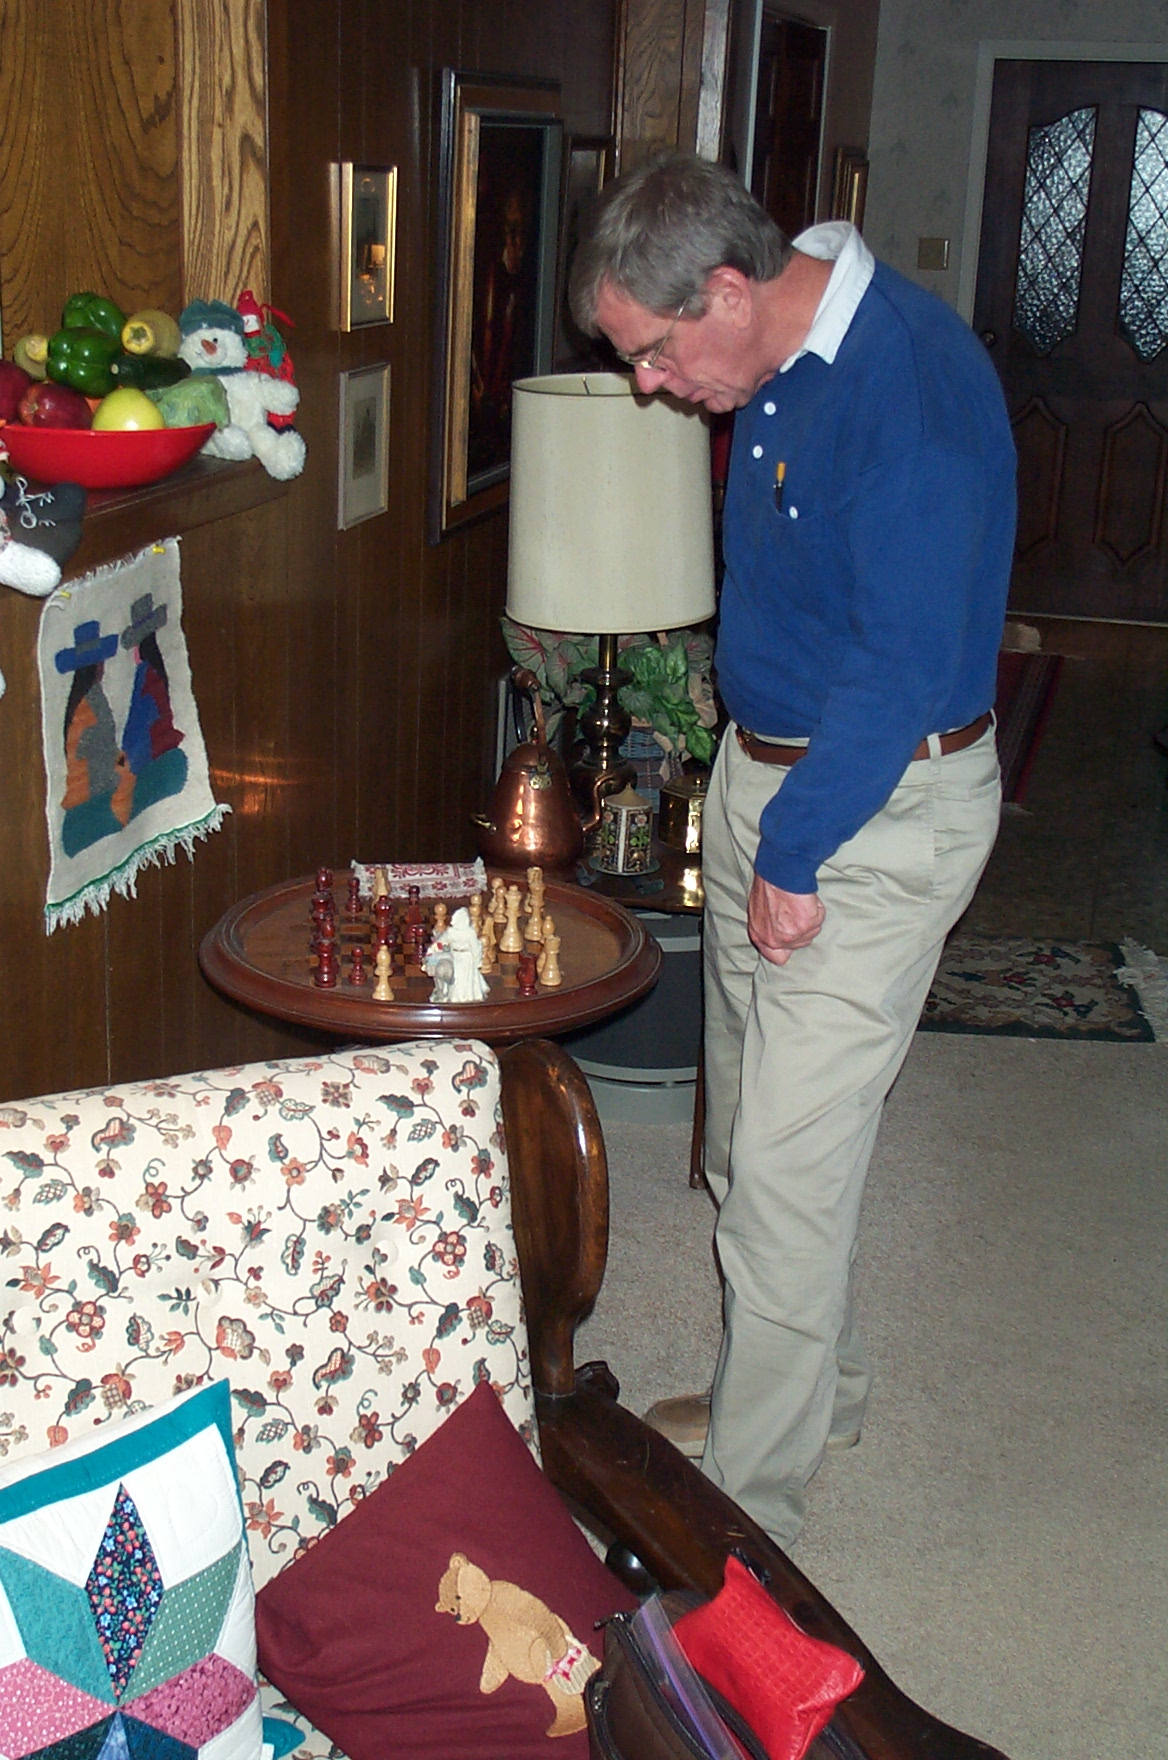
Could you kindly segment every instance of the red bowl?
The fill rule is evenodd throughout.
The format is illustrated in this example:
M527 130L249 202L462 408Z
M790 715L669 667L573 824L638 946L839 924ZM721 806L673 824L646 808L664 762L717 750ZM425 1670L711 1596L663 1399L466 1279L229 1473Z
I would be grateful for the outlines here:
M215 423L176 428L96 431L65 428L35 427L10 422L0 428L0 445L7 447L13 467L41 483L73 482L91 490L137 487L156 482L184 465L199 449L215 429Z

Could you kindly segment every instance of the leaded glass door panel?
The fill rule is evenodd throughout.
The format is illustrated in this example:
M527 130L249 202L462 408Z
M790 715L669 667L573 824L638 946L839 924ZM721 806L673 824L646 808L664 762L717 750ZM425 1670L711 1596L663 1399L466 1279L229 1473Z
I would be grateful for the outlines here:
M1168 623L1168 64L998 61L995 73L974 321L1003 380L1019 453L1019 529L1011 601L1013 611Z

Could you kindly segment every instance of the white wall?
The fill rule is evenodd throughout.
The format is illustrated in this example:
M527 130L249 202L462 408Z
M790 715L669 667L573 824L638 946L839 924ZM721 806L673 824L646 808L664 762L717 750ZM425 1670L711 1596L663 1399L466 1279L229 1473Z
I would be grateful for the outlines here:
M1138 59L1147 45L1147 60L1168 60L1168 7L1163 0L881 0L870 144L870 170L864 234L876 255L969 313L980 210L980 188L967 209L971 156L983 151L990 62L980 48L987 43L1018 45L1053 59L1113 45L1116 59ZM919 236L949 236L949 268L942 273L916 270ZM968 257L966 276L961 275L963 255Z

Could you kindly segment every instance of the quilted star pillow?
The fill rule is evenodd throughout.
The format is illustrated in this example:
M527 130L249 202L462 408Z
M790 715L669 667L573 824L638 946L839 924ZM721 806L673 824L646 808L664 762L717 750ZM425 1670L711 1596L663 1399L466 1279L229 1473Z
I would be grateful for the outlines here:
M231 1438L228 1383L216 1382L44 1455L27 1457L0 1471L0 1756L23 1760L261 1760L262 1726L255 1677L254 1599Z

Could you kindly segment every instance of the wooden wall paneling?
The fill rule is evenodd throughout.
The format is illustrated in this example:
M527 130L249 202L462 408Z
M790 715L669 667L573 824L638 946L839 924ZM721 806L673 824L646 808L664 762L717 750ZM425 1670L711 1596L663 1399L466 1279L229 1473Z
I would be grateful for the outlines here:
M339 341L335 327L330 269L335 243L329 167L338 160L341 83L338 1L269 0L270 149L273 191L273 301L295 319L290 341L302 397L296 423L308 446L305 471L291 491L285 528L286 576L282 613L287 633L290 818L284 874L305 872L323 862L347 860L337 829L338 718L343 712L344 681L338 668L336 602L341 583L336 525L337 420Z
M85 0L60 0L51 8L8 2L0 19L0 101L5 153L0 183L0 292L6 336L13 341L31 328L55 328L66 296L89 286L107 293L130 311L150 302L176 308L180 297L176 97L176 30L173 6L158 0L121 0L116 7Z
M0 859L4 874L0 894L0 985L4 999L4 1032L0 1039L0 1094L8 1099L106 1078L104 921L89 915L81 924L47 935L42 921L49 862L45 826L45 788L36 651L41 603L5 590L0 597L0 662L8 687L0 705L0 737L5 758L0 767Z
M662 148L679 145L683 84L686 68L686 0L622 0L617 30L617 54L614 114L619 169L632 170Z
M181 121L180 132L182 258L184 298L222 298L233 304L246 286L262 301L268 297L269 257L265 0L176 0L180 62Z

